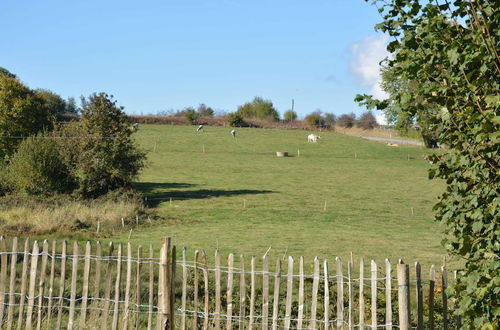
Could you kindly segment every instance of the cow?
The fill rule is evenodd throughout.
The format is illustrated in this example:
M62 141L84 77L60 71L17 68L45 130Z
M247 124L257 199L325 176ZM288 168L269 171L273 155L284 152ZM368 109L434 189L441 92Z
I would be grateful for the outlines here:
M200 124L197 129L197 132L202 131L203 131L204 127L204 124Z
M231 134L235 139L236 135L236 132L234 128L231 132Z
M308 142L311 142L316 143L319 138L320 140L320 136L315 134L309 134L307 138L308 138Z

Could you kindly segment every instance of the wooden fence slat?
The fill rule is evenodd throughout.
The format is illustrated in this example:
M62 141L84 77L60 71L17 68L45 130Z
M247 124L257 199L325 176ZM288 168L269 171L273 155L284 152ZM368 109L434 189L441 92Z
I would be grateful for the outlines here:
M288 259L287 286L286 295L285 318L285 323L284 325L285 329L289 329L291 324L291 314L292 304L293 290L294 260L292 256L289 256Z
M159 293L158 297L161 316L161 322L158 324L162 329L169 330L173 329L174 323L173 324L172 304L173 300L172 293L172 283L173 273L171 267L176 263L172 261L173 256L172 254L171 237L164 237L162 240L162 245L160 259Z
M175 299L176 297L175 292L176 270L176 247L177 246L173 245L170 252L170 264L168 276L169 276L169 288L168 292L170 296L169 303L170 301L169 312L169 316L171 321L169 324L170 329L174 330L175 307Z
M266 252L263 258L263 287L262 310L262 330L267 330L268 328L269 310L269 257Z
M399 324L399 328L403 330L408 330L410 327L410 317L408 313L409 303L408 286L409 288L408 278L407 273L409 273L408 265L402 263L398 263L397 266L398 295L398 302Z
M220 267L221 263L221 257L218 249L215 252L215 308L215 316L214 325L216 329L220 329L221 309L221 271Z
M233 276L234 260L234 256L231 252L228 257L228 265L227 286L227 313L226 328L228 329L232 329L232 322L233 302L233 296L232 298L233 290Z
M31 258L30 273L27 308L26 325L26 329L32 329L32 319L34 306L35 296L35 290L37 270L39 254L39 246L37 241L35 241L33 247Z
M417 329L421 330L424 329L423 300L423 293L421 275L421 267L420 263L416 262L415 262L416 284L416 289L417 311Z
M377 265L375 261L371 259L371 314L371 324L372 328L376 328L377 326Z
M101 329L109 329L108 322L108 318L110 306L111 289L112 283L112 275L113 265L111 260L113 256L114 248L113 242L109 243L108 259L106 267L105 285L104 294L104 300L103 309L101 315L102 320L101 321Z
M365 323L365 310L364 289L364 260L362 257L360 260L359 277L360 275L359 282L359 323L360 329L364 329Z
M2 325L4 316L5 306L4 302L5 298L6 286L6 282L8 266L8 262L7 249L5 239L3 236L0 236L0 247L1 257L0 264L1 262L0 277L0 325Z
M123 323L121 328L128 329L129 313L130 301L130 297L132 278L132 247L130 242L127 242L127 252L126 275L125 292L124 301L124 310Z
M198 328L198 303L199 287L198 280L199 282L198 275L198 269L199 265L198 261L199 255L199 251L195 249L194 256L194 283L193 304L193 330L197 330Z
M435 284L435 268L433 264L430 268L429 277L429 328L430 330L434 330L434 304Z
M251 261L251 285L250 300L249 321L248 330L253 330L254 316L255 310L255 306L256 284L256 279L255 275L256 269L256 260L255 256L252 256Z
M46 270L48 258L48 241L44 240L43 244L42 259L41 257L42 262L41 263L39 280L38 301L37 320L37 324L36 328L37 330L41 329L42 319L42 315L43 309L42 309L44 298L45 293L46 277Z
M349 298L348 305L348 317L349 329L354 329L353 305L354 300L353 279L353 261L352 254L351 252L351 257L348 262L348 294Z
M187 292L187 278L188 276L186 248L184 247L182 251L182 286L181 307L181 330L186 330L186 314Z
M91 322L90 329L96 329L98 320L99 310L101 306L99 302L100 293L101 271L101 267L102 249L101 244L98 240L96 243L96 250L95 255L96 253L95 268L94 285L92 297L97 300L94 300L92 304L93 309L90 316Z
M276 267L275 279L273 295L274 295L273 304L272 326L272 329L274 330L278 329L278 317L280 296L280 292L281 270L281 261L278 257Z
M55 279L55 267L56 251L57 253L56 246L56 242L54 239L52 242L51 263L51 268L49 278L48 300L48 304L46 322L48 328L52 327L51 326L52 313L53 303L54 277Z
M210 303L209 297L209 281L208 270L207 257L205 251L202 251L203 274L204 282L204 313L203 330L207 330L209 326L209 301Z
M138 329L142 326L140 324L141 319L142 291L142 262L143 264L142 255L142 247L143 246L139 245L137 250L136 273L136 281L135 298L135 302L137 305L137 310L140 312L136 313L135 322L135 328Z
M114 309L113 314L112 327L111 327L113 330L117 330L119 325L119 317L120 295L121 280L122 256L122 245L120 242L118 245L117 256L117 258L115 286Z
M85 248L84 265L82 293L81 301L80 322L80 328L84 328L86 325L86 320L88 300L89 286L90 268L91 244L87 240Z
M73 245L72 256L73 260L72 265L71 290L70 293L70 307L68 321L68 329L73 329L74 323L75 308L76 300L76 293L78 273L78 257L79 251L78 243L75 241Z
M442 295L443 317L443 330L447 330L448 328L448 315L447 311L448 307L446 290L448 285L447 272L444 266L442 268L441 266L442 278L442 287L441 291Z
M28 277L27 274L30 261L30 253L29 255L30 243L29 238L26 238L25 240L23 257L23 261L21 281L20 299L19 304L18 320L17 325L17 329L21 329L25 325L24 310L26 290L26 285Z
M460 315L456 315L455 320L457 329L461 329L462 328L462 324L461 317ZM457 280L457 272L456 269L453 273L453 278L456 284ZM455 310L459 308L457 299L455 298L454 306Z
M314 258L313 275L313 279L312 296L311 307L310 328L312 329L316 329L317 306L317 300L319 284L319 261L317 257Z
M66 240L63 240L62 244L61 261L61 269L60 274L59 291L58 312L56 325L56 329L60 329L62 322L62 317L64 301L65 285L66 275L67 253L67 246L68 244Z
M297 329L302 329L302 325L304 313L304 276L305 278L304 269L304 259L302 255L299 259L299 283L298 304L297 326Z
M392 319L392 280L391 276L392 276L391 264L389 259L385 259L386 267L386 281L385 279L386 289L385 295L386 301L386 330L388 330L392 329L392 324L393 326Z
M12 328L14 312L15 297L14 295L16 283L16 269L18 253L18 238L14 236L12 244L12 252L10 260L11 264L10 270L9 293L9 298L8 302L9 306L8 308L7 325L7 330ZM3 266L7 268L7 264ZM0 324L2 324L1 320Z
M344 282L342 262L341 257L336 257L336 269L337 291L337 325L336 323L337 329L343 329L344 325L344 288L343 290Z
M239 329L242 330L244 329L245 310L246 308L246 292L245 271L244 256L240 254L240 279L239 298L240 296L239 303L240 307L239 311L240 315L239 322Z
M324 312L324 329L327 330L330 328L329 319L330 302L329 298L330 294L329 289L328 260L324 260L323 270L324 272L324 304L323 308ZM338 277L337 279L337 284L338 282ZM338 295L337 298L338 300ZM338 318L337 321L338 323Z
M149 256L150 260L149 267L149 283L148 290L149 288L149 293L148 306L149 304L148 312L148 316L147 329L150 330L152 329L153 308L154 296L154 262L153 264L154 258L154 250L152 244L150 244L149 247Z

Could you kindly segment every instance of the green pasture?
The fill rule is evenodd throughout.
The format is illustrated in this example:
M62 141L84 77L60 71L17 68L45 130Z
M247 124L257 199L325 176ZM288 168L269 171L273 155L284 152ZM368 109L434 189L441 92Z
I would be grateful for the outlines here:
M262 256L268 249L271 257L289 255L305 257L309 264L315 256L333 261L335 255L347 259L352 251L354 258L374 259L380 263L389 257L394 263L401 257L407 262L421 261L425 265L432 263L441 264L445 249L440 245L442 229L433 219L432 207L443 186L441 182L427 180L428 163L424 158L428 151L419 147L409 146L389 147L385 144L329 132L315 132L322 136L318 144L307 143L308 131L238 128L236 138L231 137L230 128L206 127L204 132L197 132L194 126L142 125L136 136L140 145L149 152L147 166L135 186L148 197L148 203L165 219L149 225L133 229L130 241L135 245L159 245L162 236L171 236L178 247L187 246L190 251L190 261L194 249L205 250L210 257L218 246L224 256L229 253ZM116 241L127 241L129 232L124 232L111 238ZM275 151L288 151L291 157L276 158Z

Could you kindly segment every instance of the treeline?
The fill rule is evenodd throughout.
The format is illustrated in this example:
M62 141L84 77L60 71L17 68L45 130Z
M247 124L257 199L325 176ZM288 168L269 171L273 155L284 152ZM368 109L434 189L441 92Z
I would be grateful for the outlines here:
M129 119L111 96L105 93L93 94L86 98L81 97L81 107L77 108L73 99L64 100L56 94L45 89L32 90L6 69L0 67L0 194L13 193L18 194L44 196L61 193L68 194L80 198L95 198L116 189L128 187L144 165L145 153L138 149L131 136L133 132ZM62 122L57 118L69 114L79 114L78 121Z
M294 110L290 109L284 112L282 119L279 113L270 100L266 100L260 97L255 97L252 101L239 106L235 112L224 114L216 114L214 109L204 104L200 104L196 110L194 107L188 107L181 110L173 110L160 112L156 115L138 116L130 116L135 122L149 124L160 124L181 125L190 124L194 125L203 124L218 126L247 127L282 128L323 129L333 129L336 125L344 128L358 127L364 129L372 129L379 126L374 115L370 110L358 117L353 113L338 116L334 114L317 110L305 116L305 120L299 120L298 115Z

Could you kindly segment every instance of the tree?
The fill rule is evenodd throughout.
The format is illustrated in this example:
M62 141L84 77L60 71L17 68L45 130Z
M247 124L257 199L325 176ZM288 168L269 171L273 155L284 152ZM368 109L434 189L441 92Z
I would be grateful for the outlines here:
M52 119L46 107L43 106L43 101L29 88L23 84L17 79L12 77L7 74L0 74L0 137L0 158L12 155L17 148L18 144L22 141L22 137L34 135L42 130L51 128L52 124Z
M230 127L242 127L247 126L246 122L245 122L243 117L239 114L235 112L236 113L230 113L228 116L227 121Z
M458 301L459 309L455 312L462 316L463 327L467 329L488 328L494 329L499 326L500 312L498 301L500 283L499 206L500 184L499 176L500 152L499 138L500 134L500 58L498 53L500 17L500 2L491 0L455 0L451 6L447 1L426 1L404 0L383 1L375 0L383 17L383 21L375 27L394 38L388 46L391 56L386 59L386 64L407 88L401 88L392 95L390 100L379 101L368 95L358 95L355 99L370 108L387 109L393 101L398 107L396 115L410 118L425 116L429 123L440 128L439 142L449 147L446 151L429 157L432 166L428 176L445 180L446 188L435 207L436 219L445 225L445 246L452 255L463 262L464 266L448 293Z
M344 114L340 116L337 122L338 125L342 127L349 128L353 127L355 123L356 119L356 115L353 113L349 113L351 114Z
M363 113L360 117L356 122L356 126L365 130L372 129L378 126L377 122L375 117L371 111L370 111Z
M104 194L108 191L123 187L128 187L144 165L145 153L138 149L131 137L132 131L127 117L123 111L123 107L117 106L112 96L105 93L93 94L86 99L82 97L81 130L77 128L83 136L80 148L74 151L79 154L71 156L75 162L76 175L79 185L78 192L82 195L88 197L94 197Z
M64 99L63 99L57 94L49 90L45 89L35 89L35 93L43 102L47 112L53 116L66 112L67 105Z
M0 67L0 76L5 76L11 78L16 78L16 75L11 73L10 71L2 67Z
M213 117L215 112L214 111L211 107L207 107L204 103L200 104L197 110L197 112L201 115L199 116L206 117Z
M337 117L332 113L325 113L323 117L324 119L325 125L329 126L333 126L335 125L337 121Z
M65 112L74 114L78 114L79 110L76 104L75 98L73 97L68 97L66 104Z
M255 97L250 103L246 103L238 108L236 112L244 118L254 118L274 120L279 120L279 115L278 111L274 108L273 103L269 100L265 100L260 97Z
M188 121L191 124L196 124L201 115L193 108L191 107L187 107L189 108L186 108L182 111L184 116Z
M293 110L288 110L284 113L284 117L283 117L285 121L295 121L297 118L297 113Z
M324 125L324 120L322 114L323 113L319 110L316 110L305 117L305 120L310 127L316 127L314 128L323 127Z

